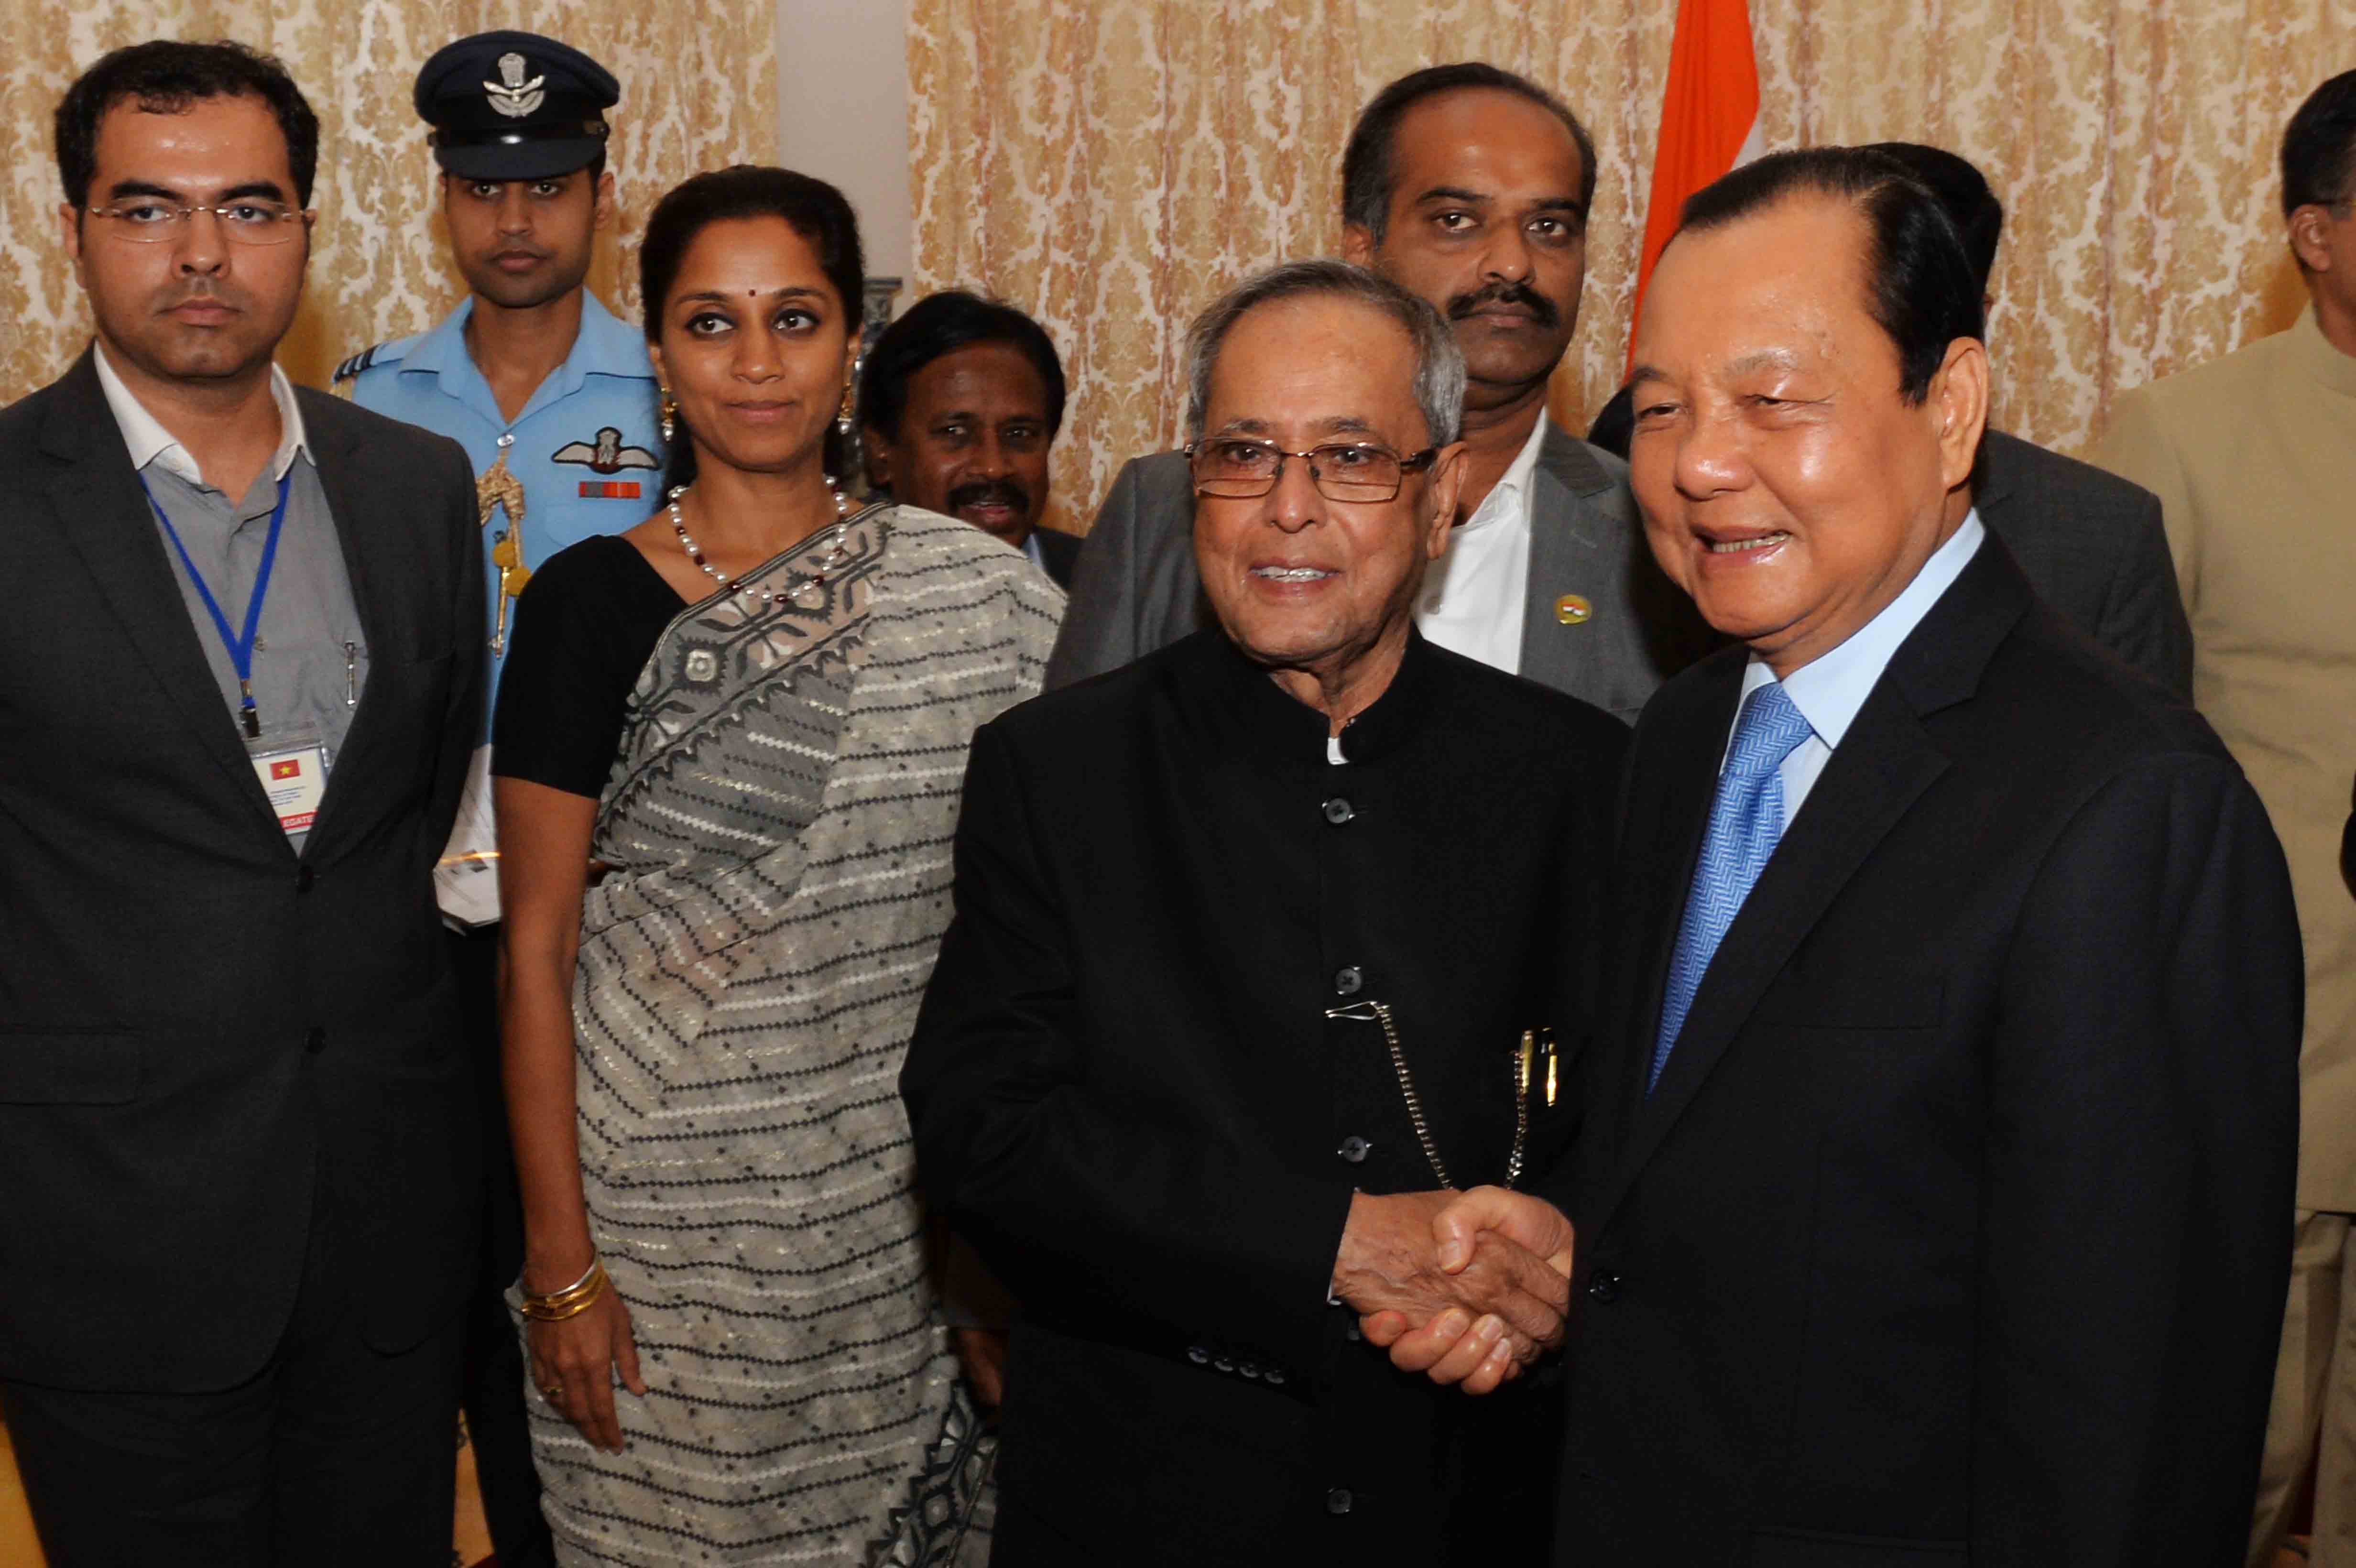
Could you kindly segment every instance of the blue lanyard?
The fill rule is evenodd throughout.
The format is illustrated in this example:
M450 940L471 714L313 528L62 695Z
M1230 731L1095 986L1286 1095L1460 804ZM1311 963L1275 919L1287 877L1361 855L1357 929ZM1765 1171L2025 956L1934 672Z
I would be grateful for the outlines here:
M175 527L146 485L144 474L139 476L142 488L200 596L229 654L241 686L242 731L248 739L260 738L261 729L252 686L252 659L262 608L265 599L289 498L293 464L279 478L276 502L271 518L266 541L245 615L241 637L233 633L219 602L193 561Z

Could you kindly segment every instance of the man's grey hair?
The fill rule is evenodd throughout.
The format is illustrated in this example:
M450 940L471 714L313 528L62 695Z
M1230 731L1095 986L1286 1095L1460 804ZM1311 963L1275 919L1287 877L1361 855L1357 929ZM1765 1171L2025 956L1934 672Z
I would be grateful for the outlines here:
M1313 260L1278 264L1250 276L1203 312L1188 331L1187 350L1189 386L1188 440L1202 439L1214 364L1237 320L1259 305L1294 298L1334 298L1360 303L1395 320L1409 336L1417 351L1413 394L1424 415L1430 444L1437 448L1453 443L1459 434L1467 373L1462 351L1447 322L1430 304L1363 267L1334 260Z

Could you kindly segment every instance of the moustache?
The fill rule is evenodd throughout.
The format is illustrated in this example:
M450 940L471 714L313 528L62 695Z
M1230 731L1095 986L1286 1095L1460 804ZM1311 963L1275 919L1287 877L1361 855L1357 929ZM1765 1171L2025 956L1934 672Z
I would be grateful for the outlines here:
M959 486L950 491L948 497L948 508L953 515L969 506L1001 505L1021 511L1028 511L1030 501L1026 489L1012 480L978 482Z
M1559 313L1554 304L1525 284L1499 282L1471 293L1452 296L1449 302L1447 315L1451 320L1464 320L1488 304L1504 304L1528 310L1540 326L1551 328L1558 324Z

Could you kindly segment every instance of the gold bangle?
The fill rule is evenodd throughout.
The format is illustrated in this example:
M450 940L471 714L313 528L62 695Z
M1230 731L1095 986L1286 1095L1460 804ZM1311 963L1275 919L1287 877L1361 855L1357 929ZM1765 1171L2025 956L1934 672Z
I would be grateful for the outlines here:
M523 1315L528 1320L541 1322L560 1322L584 1312L593 1306L603 1293L603 1283L601 1279L598 1289L561 1306L545 1306L536 1303L527 1303L523 1308Z
M578 1315L595 1304L600 1291L564 1307L556 1308L543 1308L527 1305L522 1314L530 1321L552 1323L560 1322Z
M545 1295L524 1294L520 1309L526 1317L537 1321L561 1321L588 1308L604 1291L609 1282L601 1261L593 1261L589 1270L580 1280L560 1291Z
M599 1271L602 1260L593 1252L592 1262L574 1282L555 1291L536 1296L529 1292L523 1293L527 1299L548 1301L562 1299L585 1288Z

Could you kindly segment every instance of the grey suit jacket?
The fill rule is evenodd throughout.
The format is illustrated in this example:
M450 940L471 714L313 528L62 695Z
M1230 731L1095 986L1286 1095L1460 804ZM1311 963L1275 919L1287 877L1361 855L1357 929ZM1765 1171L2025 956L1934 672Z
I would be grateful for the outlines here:
M1711 647L1711 636L1686 597L1661 573L1644 540L1621 462L1548 424L1533 476L1533 529L1519 674L1633 720L1655 688ZM1191 534L1194 497L1184 456L1173 451L1131 461L1122 469L1081 550L1068 608L1046 675L1049 690L1115 668L1214 624L1196 573Z
M1974 477L1974 500L1984 523L2005 541L2040 597L2125 663L2151 677L2181 702L2191 702L2193 643L2162 524L2161 505L2153 493L2107 472L1997 431L1987 431Z

